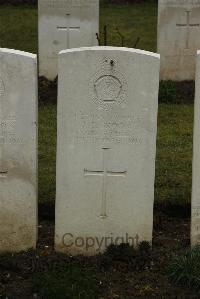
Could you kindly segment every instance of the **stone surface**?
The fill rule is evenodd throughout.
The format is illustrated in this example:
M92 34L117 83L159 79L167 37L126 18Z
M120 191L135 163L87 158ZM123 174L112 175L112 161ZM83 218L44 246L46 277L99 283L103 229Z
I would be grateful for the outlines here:
M199 182L200 172L200 51L198 51L198 53L196 61L197 62L196 67L196 87L195 96L194 119L194 126L193 149L193 165L192 186L192 192L191 223L191 244L194 245L199 244L200 246L200 186Z
M154 176L156 145L157 113L159 74L159 55L143 51L124 48L102 47L95 47L62 51L59 56L58 121L57 166L56 230L55 242L56 250L74 254L82 253L86 255L92 255L102 251L111 243L118 243L129 242L135 246L142 240L152 241L154 190Z
M37 223L37 60L36 55L23 52L5 49L0 49L0 251L14 252L36 247L37 229L36 231Z
M99 0L38 0L39 12L39 69L40 75L52 80L57 76L57 54L62 50L70 48L75 48L85 46L95 46L98 44L96 35L99 31Z
M189 80L194 80L195 74L196 53L200 46L200 0L159 0L158 21L158 51L161 55L161 67L160 80L172 80L176 81Z

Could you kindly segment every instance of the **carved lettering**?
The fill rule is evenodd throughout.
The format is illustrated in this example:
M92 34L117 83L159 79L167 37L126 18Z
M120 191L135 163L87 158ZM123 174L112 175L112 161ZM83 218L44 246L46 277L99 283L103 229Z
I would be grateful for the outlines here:
M124 144L141 144L142 138L138 136L138 130L143 127L144 123L143 124L142 118L131 116L133 115L120 115L116 114L109 115L85 114L81 112L76 114L76 127L75 138L77 142L94 143L101 142L105 143Z

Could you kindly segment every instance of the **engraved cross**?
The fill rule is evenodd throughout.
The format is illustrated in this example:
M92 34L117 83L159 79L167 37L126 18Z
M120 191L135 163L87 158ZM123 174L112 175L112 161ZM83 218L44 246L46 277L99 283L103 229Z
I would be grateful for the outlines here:
M107 216L106 207L108 182L108 177L125 177L127 173L127 171L116 171L108 170L106 165L109 158L108 155L109 148L102 148L103 150L103 169L101 170L92 170L84 169L84 175L87 176L100 176L103 178L102 183L102 195L101 212L100 217L102 218L106 218Z
M71 14L67 13L69 14L66 14L67 18L67 21L66 26L57 26L57 30L59 31L63 31L66 32L67 38L67 46L65 47L69 48L70 46L70 35L71 31L76 31L80 32L80 26L73 26L69 23L71 23Z
M186 23L183 24L177 23L176 26L181 27L186 27L187 31L186 44L186 49L189 49L189 45L190 29L192 27L199 27L200 25L199 23L190 23L190 17L191 11L187 11L185 12L186 14Z

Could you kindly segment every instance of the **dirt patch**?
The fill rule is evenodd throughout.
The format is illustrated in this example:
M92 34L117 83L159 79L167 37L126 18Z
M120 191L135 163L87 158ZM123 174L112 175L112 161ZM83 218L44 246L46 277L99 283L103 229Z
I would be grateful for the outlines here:
M174 253L178 253L183 249L189 246L189 239L190 223L188 218L183 219L170 217L165 215L161 212L156 211L154 219L154 226L153 249L145 269L137 271L130 267L130 263L129 259L107 261L106 267L104 263L106 261L100 257L93 257L89 258L83 257L76 257L74 258L60 254L55 253L53 248L54 232L54 223L45 221L41 221L39 227L39 241L37 250L13 255L4 255L0 257L0 299L5 297L18 299L33 298L40 298L39 295L34 294L32 276L36 273L47 271L53 267L58 267L64 265L75 265L80 264L85 266L94 268L98 279L101 283L101 298L111 299L118 298L199 298L199 295L187 289L173 287L168 281L166 273L169 261Z
M40 77L39 80L38 88L39 98L39 104L45 104L52 103L56 104L57 102L57 77L54 81L50 81L48 80L44 77Z
M195 90L195 82L193 81L183 81L179 82L169 81L162 81L160 82L159 93L159 103L163 103L182 104L189 104L194 102Z

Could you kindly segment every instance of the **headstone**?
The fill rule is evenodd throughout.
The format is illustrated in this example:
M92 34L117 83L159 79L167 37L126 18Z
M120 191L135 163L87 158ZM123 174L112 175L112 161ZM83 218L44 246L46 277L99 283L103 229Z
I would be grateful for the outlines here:
M200 51L198 51L196 62L196 89L195 96L194 119L194 127L193 150L193 164L192 187L192 197L191 218L191 242L192 246L196 245L200 245L200 187L199 183L200 169Z
M65 49L86 46L94 46L98 45L97 37L96 35L99 31L99 0L38 0L39 10L39 65L40 75L52 80L57 76L57 56L60 51Z
M69 253L74 255L79 254L92 255L103 251L110 244L129 243L135 247L142 240L152 241L154 191L154 177L156 142L159 71L159 55L134 49L107 47L92 47L62 51L59 56L58 119L57 162L56 232L55 241L57 251Z
M161 69L160 78L163 80L172 80L176 81L189 80L195 80L195 74L196 52L200 47L200 0L159 0L158 19L158 51L161 55Z
M19 51L4 49L0 49L0 252L15 252L36 247L37 228L37 60L36 55Z

